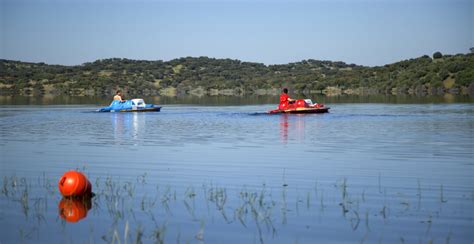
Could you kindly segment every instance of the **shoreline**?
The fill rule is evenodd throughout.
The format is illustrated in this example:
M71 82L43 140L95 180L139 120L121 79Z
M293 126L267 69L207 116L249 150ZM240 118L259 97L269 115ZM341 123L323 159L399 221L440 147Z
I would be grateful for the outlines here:
M315 102L326 104L351 103L376 103L399 104L422 104L445 103L474 103L474 96L446 94L442 95L428 95L424 96L410 95L387 95L381 94L363 95L345 94L334 96L328 96L320 94L292 94L292 97L300 99L311 99ZM277 106L278 102L278 95L247 95L243 96L207 95L198 96L194 95L160 96L151 96L133 95L125 94L125 99L142 98L148 103L167 105L177 104L222 106L247 105L272 105ZM82 104L102 106L108 105L112 100L112 96L83 96L51 95L35 96L9 95L11 96L0 95L0 105L63 105Z
M307 89L301 90L293 89L291 93L298 95L312 95L335 96L353 95L356 96L384 95L404 96L408 95L415 96L432 96L449 94L459 96L467 96L474 97L474 83L471 83L468 87L452 88L431 87L427 86L421 86L414 88L393 88L389 90L382 90L375 88L363 87L346 89L332 86L321 90L311 90ZM242 88L226 89L206 89L202 87L180 90L173 87L153 90L146 90L142 92L134 92L128 89L124 89L124 92L135 96L158 96L169 97L192 96L200 97L207 96L227 96L231 97L252 96L277 96L281 93L281 89L277 88L246 90ZM32 88L25 88L15 93L4 87L0 87L0 96L72 96L85 97L106 96L115 92L113 88L104 93L97 93L93 90L80 88L64 92L55 89L41 90L36 90Z

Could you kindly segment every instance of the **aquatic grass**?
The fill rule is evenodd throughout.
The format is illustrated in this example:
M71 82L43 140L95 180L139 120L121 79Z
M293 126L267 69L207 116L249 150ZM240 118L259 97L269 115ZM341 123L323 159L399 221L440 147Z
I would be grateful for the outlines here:
M47 211L47 198L45 197L43 198L34 198L33 208L34 212L34 216L37 221L38 225L41 225L41 222L46 223L46 219L45 214Z
M211 192L210 196L211 196L210 200L213 202L215 202L216 206L219 210L223 210L225 205L227 201L227 192L225 188L220 188L216 187L214 191L211 190Z
M306 197L306 207L308 211L310 208L310 203L311 195L310 191L308 191Z
M5 197L15 199L17 194L20 190L23 195L25 188L21 189L19 188L24 187L28 187L26 180L27 179L23 177L19 178L16 175L9 177L4 176L3 181L2 192Z
M443 184L441 184L440 187L440 202L442 203L446 203L447 201L444 197Z
M9 182L8 184L8 178L9 177L5 176L3 178L2 190L2 194L6 196L7 198L9 195L8 186Z
M300 202L302 202L302 199L301 201L298 191L297 194L295 204L295 208L297 216L301 215L300 214L299 207Z
M105 198L106 205L108 212L111 217L113 217L114 223L118 222L118 221L124 217L123 200L120 189L124 189L118 186L117 182L112 181L112 177L108 176L105 181L104 184L105 188L103 189L101 193Z
M246 216L247 212L245 212L246 208L245 210L244 206L240 206L236 208L234 212L234 218L237 217L238 221L246 228L247 228L247 224L246 226L244 216Z
M194 199L194 198L196 195L196 193L193 187L191 186L187 188L185 192L185 197L192 199Z
M362 237L360 241L360 243L364 243L367 238L368 238L370 231L368 230L366 230L364 235ZM379 243L381 243L380 241Z
M185 207L188 212L192 217L193 220L196 220L195 209L195 200L196 194L194 189L192 186L187 188L184 194L185 196L185 200L184 198L183 203ZM191 206L188 202L187 200L193 201L192 202L192 208ZM174 191L174 200L176 200L176 191Z
M408 211L410 208L410 203L407 201L403 201L400 203L403 207L404 205L404 211Z
M152 233L152 239L153 239L155 243L161 243L159 244L165 243L165 236L167 223L164 223L160 225L159 226L155 220L155 227ZM138 233L137 236L138 237ZM136 239L138 240L138 238ZM137 243L136 241L135 243Z
M189 205L189 203L185 200L183 200L183 203L186 209L194 221L195 219L196 221L195 209Z
M417 196L420 197L421 197L421 185L420 180L421 179L417 178Z
M314 188L314 192L316 199L318 195L318 182L319 181L315 180Z
M367 231L370 231L369 220L369 210L367 210L365 214L365 225L367 229Z
M141 210L144 211L145 211L145 201L147 198L146 193L142 198L140 206L141 206Z
M320 201L320 211L323 212L324 212L325 207L324 202L324 192L325 191L321 190Z
M181 243L181 233L180 228L178 228L176 240L176 243L179 244Z
M353 210L353 213L354 217L352 217L349 219L351 224L352 230L355 231L356 231L360 223L360 218L358 212L355 210Z
M212 184L208 191L206 195L207 195L209 201L215 204L216 208L220 213L227 223L231 223L231 222L227 216L227 215L224 208L227 201L227 190L224 188L216 186L217 187L212 187Z
M168 215L172 215L172 212L170 207L169 204L172 199L171 191L170 186L167 186L166 190L165 191L161 197L161 204L162 206L166 211Z
M385 219L387 218L387 206L384 205L381 211L380 212L384 220Z
M166 220L161 223L161 224L156 220L155 215L150 208L148 211L148 215L153 223L154 225L151 235L151 240L152 240L156 243L165 243L165 235L167 231L168 226L168 222ZM179 244L180 242L179 243L180 236L180 231L178 231L178 235L177 238Z
M451 238L452 234L452 230L450 228L450 231L449 231L447 236L445 240L445 243L448 244L450 243Z
M38 228L34 227L27 231L22 228L19 229L20 240L28 240L32 239L33 234L38 231Z
M427 221L425 223L427 224L427 228L425 234L426 235L430 232L432 224L432 215L430 214Z
M339 203L340 207L341 205L342 210L342 214L345 218L346 217L346 213L349 212L349 211L346 206L344 202Z
M125 183L123 187L126 192L127 192L129 197L134 197L135 186L132 184L133 183L128 181L126 182Z
M146 180L147 174L146 171L144 174L137 176L137 179L136 179L138 183L142 184L142 185L146 184Z
M284 167L283 171L282 182L283 182L282 186L285 187L289 186L288 185L286 181L286 178L285 173L286 169Z
M95 181L95 188L98 189L100 188L100 177L97 177Z
M417 201L418 199L417 204L417 209L420 210L421 206L421 184L419 179L417 179Z
M200 227L198 231L195 236L196 239L200 241L204 241L204 230L205 224L203 220L201 220Z
M129 224L128 219L125 224L123 239L124 239L124 243L127 243L128 238L129 234Z
M378 189L379 193L383 193L382 190L381 175L379 172L378 177Z
M288 209L287 205L286 190L287 192L286 186L283 186L282 193L282 204L281 208L282 220L282 224L284 224L284 226L287 222L287 214L286 216Z
M260 241L263 240L262 233L261 224L264 224L267 230L272 232L272 236L276 234L276 229L273 224L272 218L273 214L272 209L276 205L271 196L271 194L267 192L265 186L264 186L260 192L250 192L244 189L240 191L240 197L242 201L242 205L236 208L234 215L245 228L247 228L246 219L247 214L251 214L250 215L254 221L254 225L257 229L259 234L258 236Z
M352 202L349 198L348 192L347 187L348 189L347 180L344 176L343 181L340 187L341 188L342 200L340 204L339 204L342 208L342 213L345 218L346 216L346 215L350 210L352 203Z
M372 193L377 193L377 188L363 188L357 192L349 180L345 177L330 185L315 183L313 187L303 188L283 186L277 183L278 187L269 187L265 184L255 188L243 187L237 190L213 184L202 184L202 191L197 191L192 185L178 190L173 186L149 185L145 175L136 181L124 181L108 176L104 180L96 178L95 182L98 187L94 189L97 195L92 199L93 210L98 217L103 213L109 213L111 226L108 233L104 237L105 241L111 243L123 243L139 241L145 243L150 242L163 243L175 238L177 242L204 241L204 225L196 227L198 219L203 224L211 219L213 224L226 223L229 227L238 224L247 233L255 233L256 241L262 243L272 242L269 238L277 238L280 230L292 225L302 216L309 216L315 213L314 209L320 208L320 218L328 218L321 215L326 209L330 215L341 209L347 227L362 238L361 242L367 241L369 231L377 231L380 223L388 223L390 204L400 203L403 211L392 215L394 221L401 216L410 216L415 210L430 214L428 220L423 220L429 231L432 219L432 209L410 208L411 203L422 194L408 196L404 193L389 194L386 188L381 188L384 195L374 200ZM47 213L47 199L52 198L49 194L51 181L44 176L37 181L43 185L32 189L30 183L20 178L3 177L2 191L9 192L1 194L2 200L18 200L19 206L23 208L21 203L26 188L28 213L33 225L42 226L48 218ZM182 218L178 221L188 221L197 228L190 227L186 232L176 232L176 218ZM444 189L440 186L440 200L447 200L442 193ZM412 189L421 189L421 182L418 181ZM32 194L40 189L45 195ZM212 228L207 227L206 234L213 233ZM23 228L23 236L31 229ZM147 222L155 225L142 225ZM274 201L272 194L278 196ZM96 235L92 231L89 235ZM435 188L432 193L437 193ZM58 222L65 225L64 221ZM311 229L307 224L306 229ZM159 217L159 223L155 217Z
M28 216L29 208L29 199L28 186L26 183L24 186L24 189L21 196L20 201L22 207L23 213L27 219Z
M342 197L343 201L345 201L347 197L347 179L345 178L344 177L343 182L341 187L342 189Z
M210 210L209 201L206 200L209 199L207 185L205 184L203 184L202 187L204 199L206 199L205 203L206 205L207 213L210 214Z
M118 244L122 243L120 242L120 238L117 230L114 230L112 238L113 239L109 242L112 243L120 243Z

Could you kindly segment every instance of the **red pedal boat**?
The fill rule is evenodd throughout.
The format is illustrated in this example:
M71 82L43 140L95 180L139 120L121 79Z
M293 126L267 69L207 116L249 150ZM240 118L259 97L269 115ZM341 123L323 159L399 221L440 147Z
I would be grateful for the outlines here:
M280 113L325 113L329 112L330 107L327 107L323 104L315 103L314 105L311 99L302 99L292 102L281 102L278 108L267 112L271 114Z

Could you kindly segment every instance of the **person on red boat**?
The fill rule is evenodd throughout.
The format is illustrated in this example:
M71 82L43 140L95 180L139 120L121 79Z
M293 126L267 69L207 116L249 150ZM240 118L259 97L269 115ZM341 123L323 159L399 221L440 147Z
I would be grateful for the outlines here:
M295 99L291 99L288 94L288 89L286 88L285 87L282 91L281 95L280 96L280 102L291 102L295 101Z
M296 100L291 98L290 98L288 94L288 89L286 88L284 88L280 96L280 101L279 108L280 110L284 110L287 109L290 102L294 102Z

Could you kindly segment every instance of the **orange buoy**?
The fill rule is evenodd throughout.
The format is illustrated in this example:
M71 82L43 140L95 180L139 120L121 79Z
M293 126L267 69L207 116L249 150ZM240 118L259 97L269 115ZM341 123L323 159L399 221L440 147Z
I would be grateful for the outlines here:
M88 180L85 175L79 172L75 171L68 171L61 177L58 183L59 190L63 196L68 197L74 197L91 196L91 184Z
M60 201L58 206L59 212L60 217L68 222L77 222L82 219L86 217L88 212L91 208L92 204L91 203L91 199L90 197L87 197L83 198L64 198Z

